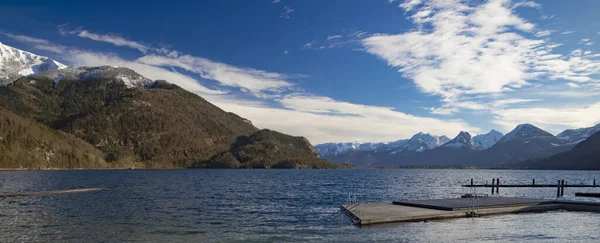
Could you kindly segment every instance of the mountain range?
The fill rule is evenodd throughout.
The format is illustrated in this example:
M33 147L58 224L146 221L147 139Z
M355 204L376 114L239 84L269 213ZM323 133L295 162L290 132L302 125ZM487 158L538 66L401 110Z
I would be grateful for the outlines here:
M571 130L567 130L555 136L531 124L521 124L505 135L495 130L472 137L468 132L461 132L451 140L444 136L438 136L421 133L415 134L411 139L398 141L391 143L382 143L375 147L371 146L366 147L359 143L354 143L350 147L343 143L337 144L331 143L316 145L321 157L338 162L352 162L361 167L386 167L409 166L471 166L494 167L538 158L542 158L562 152L567 151L599 130L600 124L593 127ZM425 140L438 142L424 143ZM335 150L337 153L328 153Z
M304 137L294 137L266 129L258 129L250 121L232 113L224 111L200 97L164 80L150 80L130 69L112 66L90 67L67 67L51 59L2 45L0 77L9 85L0 85L0 168L321 168L335 168L351 166L337 164L321 159L313 146Z

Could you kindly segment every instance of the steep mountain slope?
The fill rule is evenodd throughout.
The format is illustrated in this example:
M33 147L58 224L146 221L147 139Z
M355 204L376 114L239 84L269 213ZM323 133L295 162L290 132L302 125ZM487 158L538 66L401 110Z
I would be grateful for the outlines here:
M489 164L498 163L502 163L527 160L534 158L549 156L569 149L573 146L563 144L564 142L551 134L530 124L521 124L504 136L495 144L489 149L482 151L481 162Z
M248 120L222 110L196 95L164 81L151 81L129 69L114 67L84 67L76 69L45 73L20 78L12 85L0 86L0 105L21 116L34 119L52 128L66 132L86 141L103 152L105 161L111 165L136 163L136 167L166 168L177 167L200 167L216 154L230 151L239 137L249 136L258 131ZM313 157L305 157L301 152L295 158L301 162L312 161ZM294 154L305 149L288 145L287 149Z
M420 132L416 134L404 143L397 147L391 149L397 153L406 152L421 152L432 149L436 148L451 140L445 136L438 136Z
M36 55L32 53L20 50L0 43L0 85L2 84L9 83L23 76L34 74L45 71L59 70L67 67L67 66L47 57Z
M473 142L475 146L476 147L481 150L483 150L487 149L491 147L498 141L503 137L503 134L495 130L491 130L489 133L485 134L480 134L473 137Z
M15 114L3 108L0 108L0 168L106 168L110 166L104 161L104 154L86 142L71 135L60 131L55 131L30 119L26 119ZM118 165L124 167L133 165Z
M600 124L597 124L597 125L593 127L574 129L568 129L564 131L557 135L557 138L563 140L566 144L575 145L585 140L591 136L599 131L600 131Z
M467 132L461 131L455 138L448 142L442 145L441 147L445 148L464 149L477 150L477 149L474 144L471 135Z
M584 170L600 170L600 132L597 132L587 139L578 144L570 150L542 159L528 161L517 165L518 168L535 169L559 169L563 170L567 169Z

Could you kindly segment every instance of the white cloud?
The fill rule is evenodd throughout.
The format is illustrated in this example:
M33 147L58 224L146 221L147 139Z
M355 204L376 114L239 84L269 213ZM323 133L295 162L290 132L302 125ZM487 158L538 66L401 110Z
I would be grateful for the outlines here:
M543 37L551 35L554 32L551 30L542 30L535 33L536 38L537 37Z
M492 101L492 106L495 107L503 107L507 105L513 104L524 103L539 101L542 101L542 99L530 99L512 98L514 99L509 99L497 100L493 102Z
M524 7L537 8L541 8L541 5L533 1L522 1L514 4L512 8Z
M9 33L1 32L0 33L10 38L14 39L18 41L24 42L32 44L49 44L49 42L47 40L20 35L14 35Z
M273 0L272 3L278 3L282 0Z
M235 113L251 120L257 127L274 129L288 134L307 137L314 144L329 142L368 141L393 141L403 138L408 138L420 131L425 131L436 134L455 134L463 130L477 133L481 129L469 125L461 120L444 120L414 116L400 112L388 107L369 106L337 101L327 97L304 95L291 95L278 100L285 108L277 108L262 106L249 106L244 102L228 100L209 100L223 109Z
M66 51L66 47L59 45L54 44L48 41L48 40L31 37L27 36L19 35L15 35L8 33L0 32L0 34L2 34L8 37L18 41L30 44L36 49L41 50L47 51L55 53L60 53Z
M545 20L552 19L556 16L554 15L543 15L542 14L541 19Z
M308 42L303 45L303 49L308 49L312 48L315 43L315 41L310 41L312 42Z
M487 95L494 99L493 95L518 90L524 87L542 84L544 80L566 80L576 82L592 82L590 75L600 74L600 61L590 58L582 53L573 53L566 55L552 53L558 44L528 37L530 33L545 36L550 32L536 29L535 25L515 14L512 10L517 7L540 7L532 2L519 2L514 4L507 0L491 0L479 5L468 5L460 1L440 0L427 1L413 0L404 2L399 6L406 10L409 17L419 28L402 34L379 34L363 39L362 43L366 51L383 59L391 66L397 68L405 78L412 79L422 92L441 96L443 104L440 108L429 108L433 114L450 114L463 109L478 110L492 107L477 101L465 103L463 98L475 95Z
M283 18L287 19L291 19L290 14L296 10L292 8L291 8L288 6L284 6L284 11L281 15L280 17Z
M287 54L285 55L289 54L288 50L284 50L284 54Z
M284 80L288 77L282 74L247 68L242 68L220 63L214 62L204 58L185 55L173 58L164 56L148 55L140 58L135 61L154 66L175 66L200 75L203 78L218 81L221 85L240 88L251 92L256 95L265 95L260 92L267 91L276 92L289 87L293 86L293 84Z
M506 130L510 130L519 124L526 123L530 123L544 128L554 132L569 128L579 128L592 126L600 122L600 102L583 107L577 106L562 108L548 108L544 107L532 108L522 108L498 110L494 112L496 116L493 122L501 126Z
M328 35L327 40L331 40L343 37L340 35L331 35L333 36L329 36Z
M139 50L144 53L148 51L151 48L147 46L134 41L128 40L124 38L117 35L105 34L100 34L92 33L88 31L84 30L78 31L72 31L68 33L75 34L80 37L85 38L91 39L97 41L105 42L113 44L117 46L123 46L128 47Z
M574 31L563 31L565 32L561 32L561 34L565 35L574 33Z

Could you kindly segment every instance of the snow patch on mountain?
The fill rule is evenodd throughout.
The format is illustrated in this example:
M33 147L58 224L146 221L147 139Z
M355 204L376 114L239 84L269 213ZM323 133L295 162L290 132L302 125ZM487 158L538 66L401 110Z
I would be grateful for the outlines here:
M403 152L421 152L432 149L436 148L451 140L446 136L438 136L420 132L416 134L408 140L403 144L394 149L396 153Z
M480 134L473 137L473 143L475 147L481 150L483 150L487 149L491 147L503 137L502 133L495 130L491 130L489 133L485 134Z
M558 138L564 141L565 141L566 144L571 145L575 145L585 140L594 134L600 131L600 124L597 125L593 127L574 129L568 129L562 132L556 136Z
M326 156L333 156L342 155L352 151L368 151L382 149L386 148L388 146L394 146L394 144L402 143L402 140L389 143L374 143L370 142L366 143L355 142L341 143L327 143L316 145L315 147L321 157Z
M389 151L389 154L394 154L404 152L423 152L423 151L436 148L451 140L446 136L438 136L420 132L409 139L403 139L392 142L384 143L362 143L358 142L340 143L327 143L316 145L315 147L321 157L343 155L353 151L371 151L375 152L380 151Z
M530 124L520 124L514 129L499 140L498 142L506 142L515 139L521 139L527 142L528 141L533 139L544 138L549 138L556 139L553 135L537 127Z
M75 68L69 67L64 69L47 72L43 72L36 75L55 80L55 86L62 80L80 80L84 81L89 80L109 79L122 81L128 88L145 87L152 83L152 80L148 79L132 70L127 68L111 66L101 66L97 67L81 67Z
M442 147L457 149L465 148L474 150L477 149L473 142L473 139L471 135L467 132L461 131L455 138L441 146Z
M35 74L46 71L51 71L65 69L67 66L54 60L44 56L41 56L0 43L0 84L10 83L23 76Z

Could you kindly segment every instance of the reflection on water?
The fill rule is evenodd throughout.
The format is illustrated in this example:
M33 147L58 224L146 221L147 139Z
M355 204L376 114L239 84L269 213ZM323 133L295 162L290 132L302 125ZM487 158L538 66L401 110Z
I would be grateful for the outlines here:
M353 242L376 241L411 242L415 241L436 242L461 241L530 241L549 242L580 241L599 242L600 234L597 230L600 222L600 214L561 211L535 214L525 214L397 224L358 228L347 224L339 224L338 208L346 199L349 192L357 193L360 202L376 202L407 199L445 198L457 193L466 193L468 189L459 187L473 178L479 184L497 177L505 184L518 183L530 183L535 177L536 183L554 183L559 179L565 179L570 184L591 183L594 178L600 179L598 172L572 171L509 171L487 170L129 170L125 171L0 171L0 192L33 191L96 187L109 187L113 190L87 193L52 195L45 197L0 198L0 242L27 241L158 241L272 241L336 241ZM554 188L500 188L500 196L553 198L556 192ZM593 188L566 188L565 197L573 200L575 192L595 191ZM577 200L595 200L588 198L577 198ZM489 193L483 189L477 193Z

